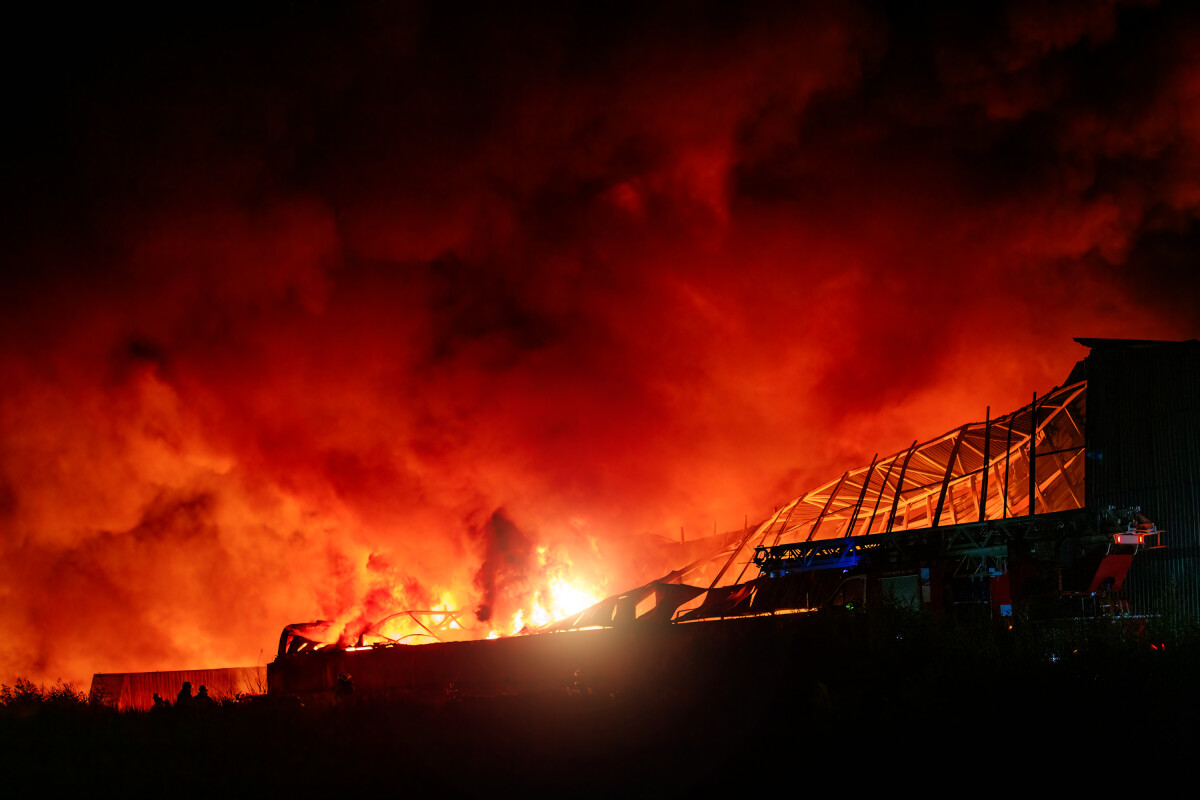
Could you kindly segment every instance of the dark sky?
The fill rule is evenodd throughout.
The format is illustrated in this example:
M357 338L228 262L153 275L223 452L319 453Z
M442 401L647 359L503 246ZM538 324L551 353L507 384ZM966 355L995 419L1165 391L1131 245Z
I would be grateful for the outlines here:
M437 604L527 612L556 577L601 597L654 575L656 538L740 528L819 481L967 421L1012 410L1062 381L1085 351L1072 336L1183 339L1200 334L1200 18L1192 3L598 4L279 4L262 12L205 3L161 13L51 10L10 17L4 31L3 276L0 297L0 678L85 679L91 672L248 664L269 656L283 624L320 617L345 619Z

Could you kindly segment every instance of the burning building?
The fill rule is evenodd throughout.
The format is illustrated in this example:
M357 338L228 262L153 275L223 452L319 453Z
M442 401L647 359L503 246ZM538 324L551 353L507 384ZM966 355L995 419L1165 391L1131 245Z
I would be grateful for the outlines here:
M854 528L905 535L925 500L893 513L883 481L896 484L911 440L976 421L959 448L973 464L987 421L1021 441L1021 421L1004 417L1063 380L1081 352L1069 333L1162 340L1200 336L1200 63L1200 22L1192 3L998 3L952 9L888 3L719 5L633 4L593 9L419 3L339 3L336 9L120 20L27 14L12 59L14 136L2 226L9 264L0 293L0 586L1 682L189 666L253 664L289 620L377 621L402 608L443 639L449 612L490 610L478 636L546 625L547 587L556 577L591 596L564 616L698 560L720 530L752 535L721 581L734 581L754 552L757 524L804 491L857 466L833 499L835 515L879 451ZM1135 563L1126 591L1189 591L1185 570L1152 578ZM939 531L970 505L957 483L945 494ZM915 451L903 484L943 478ZM683 528L690 542L670 561L653 542ZM409 616L380 633L433 641ZM723 561L712 570L666 585L708 587ZM811 496L780 527L821 513ZM823 541L848 519L821 521L812 541Z
M584 671L610 686L625 684L649 664L678 666L725 635L682 623L890 603L957 615L1005 617L1022 608L1042 615L1134 615L1169 611L1200 620L1200 578L1195 568L1200 514L1200 342L1077 339L1092 351L1058 386L1019 409L963 425L845 472L775 508L762 523L681 546L691 557L671 573L543 627L538 633L574 633L409 647L384 635L382 623L370 628L374 641L338 646L334 625L313 623L286 627L268 674L271 687L298 694L327 692L341 674L353 674L371 689L405 692L456 691L495 693L534 691ZM428 635L455 617L447 612L421 612L431 619Z

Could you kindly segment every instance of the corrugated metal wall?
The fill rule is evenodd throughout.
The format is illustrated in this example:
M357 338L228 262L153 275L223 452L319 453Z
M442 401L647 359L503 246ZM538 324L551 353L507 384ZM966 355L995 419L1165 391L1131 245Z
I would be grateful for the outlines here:
M1085 363L1088 380L1086 478L1087 506L1137 507L1165 533L1166 549L1145 551L1136 558L1125 587L1136 612L1174 614L1200 624L1200 342L1162 343L1115 342L1080 340L1093 348Z
M203 685L207 686L211 697L216 700L243 694L257 694L266 693L266 666L255 666L137 673L95 674L90 691L102 694L107 702L113 703L121 710L150 710L153 705L153 693L157 694L173 703L184 681L191 682L193 694Z

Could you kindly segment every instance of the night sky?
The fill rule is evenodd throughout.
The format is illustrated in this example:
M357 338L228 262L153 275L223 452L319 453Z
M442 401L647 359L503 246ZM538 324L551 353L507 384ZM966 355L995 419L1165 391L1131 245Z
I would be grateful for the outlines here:
M4 27L0 330L0 679L87 681L91 673L254 664L269 660L284 623L373 617L448 601L507 619L558 577L601 598L667 571L659 542L743 527L820 481L963 423L1008 412L1061 382L1086 351L1072 336L1187 340L1200 333L1200 6L1189 3L677 3L382 3L278 4L263 12L205 3L165 12L56 9L8 16Z

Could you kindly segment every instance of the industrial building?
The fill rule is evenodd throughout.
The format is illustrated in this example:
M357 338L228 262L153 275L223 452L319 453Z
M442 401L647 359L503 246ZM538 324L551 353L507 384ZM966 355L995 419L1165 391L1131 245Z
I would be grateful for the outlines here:
M639 681L648 663L681 667L701 652L720 653L730 641L760 634L745 625L832 607L868 609L887 604L970 618L1111 617L1134 619L1163 614L1200 622L1200 572L1195 568L1200 535L1200 342L1078 339L1091 353L1072 368L1063 383L1014 411L976 420L845 472L794 497L759 524L688 545L695 556L662 578L604 600L541 631L562 636L408 646L384 640L344 651L308 635L327 626L304 624L286 627L267 677L272 688L303 695L329 691L342 672L360 675L368 689L416 693L446 690L483 693L532 691L564 682L570 663L613 684Z
M1077 338L1091 353L1075 365L1063 383L1019 409L993 418L986 408L983 418L850 470L789 500L759 525L713 538L708 552L659 580L613 597L553 627L557 630L671 620L680 622L885 601L906 603L935 612L1012 614L1014 605L1035 604L1037 613L1120 614L1172 614L1200 622L1200 574L1195 567L1200 534L1200 343Z

